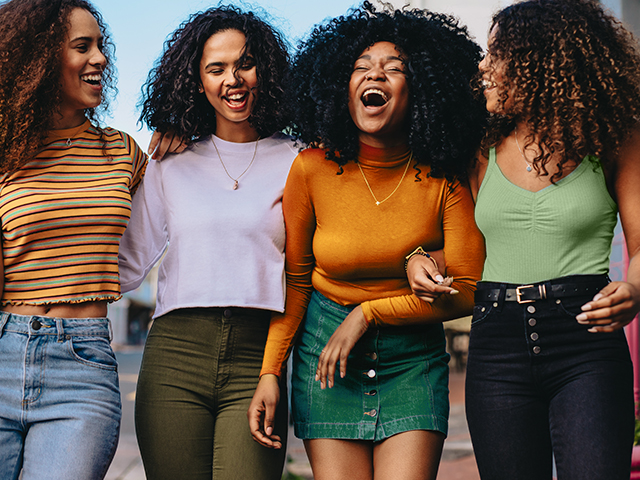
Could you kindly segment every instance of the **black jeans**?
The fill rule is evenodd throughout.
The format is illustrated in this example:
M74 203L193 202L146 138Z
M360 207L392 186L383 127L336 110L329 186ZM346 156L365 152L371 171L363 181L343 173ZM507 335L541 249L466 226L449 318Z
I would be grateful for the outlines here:
M523 304L502 301L477 303L474 309L470 339L466 386L466 402L467 418L480 475L483 480L544 480L552 478L552 453L555 459L559 480L612 480L629 478L634 425L633 380L632 366L625 336L622 330L611 333L588 333L588 326L580 325L575 319L582 305L591 299L593 295L543 300ZM592 281L599 276L575 276L555 280L550 283ZM479 282L479 288L513 288L508 284Z

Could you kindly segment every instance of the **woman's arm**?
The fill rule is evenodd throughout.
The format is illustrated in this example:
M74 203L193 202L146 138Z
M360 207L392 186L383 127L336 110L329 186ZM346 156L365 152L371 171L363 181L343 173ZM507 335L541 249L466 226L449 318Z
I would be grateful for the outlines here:
M583 313L576 317L578 322L594 326L588 331L595 332L608 332L619 329L631 322L640 309L640 217L638 213L640 206L640 128L636 128L628 140L622 147L613 172L613 184L629 255L629 263L626 282L612 282L600 291L591 302L586 303L582 308Z

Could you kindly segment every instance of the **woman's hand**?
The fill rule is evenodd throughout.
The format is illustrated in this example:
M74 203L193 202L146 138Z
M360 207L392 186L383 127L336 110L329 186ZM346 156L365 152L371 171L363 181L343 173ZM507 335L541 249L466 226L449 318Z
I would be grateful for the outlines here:
M281 438L277 435L273 435L273 426L275 422L275 414L280 395L279 380L277 376L272 374L266 374L261 376L247 413L249 423L249 427L254 440L267 448L278 449L282 448Z
M320 354L315 380L321 382L321 388L332 388L334 383L334 378L337 362L340 361L340 377L344 378L346 374L347 362L347 358L356 343L367 330L369 325L363 313L360 305L359 305L351 311L336 330L329 340L327 344Z
M602 332L610 332L622 328L632 321L640 309L640 291L630 283L624 282L612 282L602 289L599 293L595 295L594 299L582 306L583 313L579 314L576 319L579 323L594 326L588 330L593 333Z
M438 265L444 265L444 259L443 250L433 252L430 252L430 257L418 254L414 255L408 260L407 267L407 275L410 287L415 295L423 301L431 303L442 294L456 294L460 292L450 287L453 280L451 277L443 277Z
M179 137L170 131L165 133L155 131L152 136L148 149L148 153L152 159L160 161L166 153L180 153L187 148L188 144L182 137Z

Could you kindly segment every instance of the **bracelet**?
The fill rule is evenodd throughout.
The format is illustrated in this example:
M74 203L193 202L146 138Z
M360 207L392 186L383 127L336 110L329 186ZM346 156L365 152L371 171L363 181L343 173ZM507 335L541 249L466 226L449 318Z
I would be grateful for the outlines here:
M404 263L405 272L407 272L408 263L411 258L416 255L421 255L426 257L432 261L437 269L438 269L438 265L435 259L427 252L425 252L421 246L418 246L415 250L405 257L405 265Z

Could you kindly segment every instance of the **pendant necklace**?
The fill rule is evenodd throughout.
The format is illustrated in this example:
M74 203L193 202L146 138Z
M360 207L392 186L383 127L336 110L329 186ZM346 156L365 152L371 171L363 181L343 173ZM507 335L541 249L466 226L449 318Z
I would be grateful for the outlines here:
M69 147L72 145L72 140L79 132L83 130L84 124L85 123L83 120L83 124L67 138L66 142L66 146Z
M369 183L359 162L356 162L365 182L365 183L369 190L375 202L376 206L378 206L383 203L387 200L397 191L406 175L410 164L413 157L413 153L411 152L410 156L402 176L399 182L393 191L384 199L379 201L376 197Z
M256 156L258 143L260 139L260 136L255 142L255 147L254 151L253 156L249 164L241 174L237 178L233 178L229 173L223 161L215 143L213 139L213 134L210 139L215 149L219 159L227 176L234 182L232 189L236 191L239 187L239 181L242 176L247 172L252 165L254 161Z
M515 133L515 139L517 147L522 157L527 165L526 170L528 171L526 172L531 172L533 169L532 165L527 159L524 154L524 153L519 144L518 140L517 127L514 127Z

